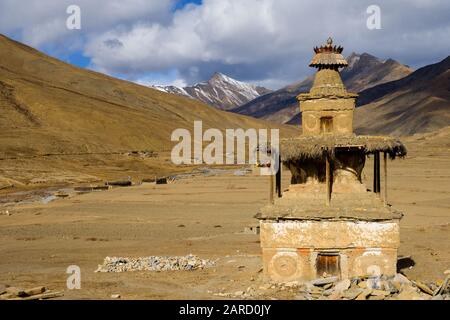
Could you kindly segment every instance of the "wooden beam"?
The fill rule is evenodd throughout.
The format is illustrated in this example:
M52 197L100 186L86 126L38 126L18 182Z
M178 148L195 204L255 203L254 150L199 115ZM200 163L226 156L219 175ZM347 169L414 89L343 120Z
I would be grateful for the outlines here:
M384 157L383 155L384 163L384 204L386 207L387 203L387 196L388 192L387 187L387 152L384 152Z
M279 163L278 161L279 168L276 174L276 190L278 198L280 198L282 197L281 184L281 175L282 171L281 156L279 156Z
M331 198L331 176L330 163L329 156L327 153L326 158L326 205L329 206L330 206Z
M273 204L274 202L274 176L275 175L271 174L269 176L269 204Z

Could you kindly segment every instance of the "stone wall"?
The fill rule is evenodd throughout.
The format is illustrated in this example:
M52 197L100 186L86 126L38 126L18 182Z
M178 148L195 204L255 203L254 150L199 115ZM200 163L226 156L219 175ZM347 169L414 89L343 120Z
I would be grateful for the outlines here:
M272 280L282 282L295 280L306 281L323 276L317 272L318 255L325 255L336 256L339 264L339 271L337 275L342 279L360 276L379 274L392 275L396 274L397 249L399 245L399 227L398 220L392 220L384 222L370 221L282 221L278 222L265 220L260 222L261 245L263 254L264 273Z
M302 112L302 126L304 135L316 135L324 133L321 129L321 118L332 118L333 125L331 133L342 134L353 134L353 111L355 107L355 98L339 99L332 99L324 98L322 99L314 99L300 102L300 108Z

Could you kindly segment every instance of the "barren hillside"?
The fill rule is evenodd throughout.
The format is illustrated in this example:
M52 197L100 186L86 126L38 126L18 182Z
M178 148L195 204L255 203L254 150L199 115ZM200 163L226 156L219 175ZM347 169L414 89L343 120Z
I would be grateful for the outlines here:
M421 68L405 78L380 85L361 92L358 102L362 107L358 108L355 114L355 127L359 133L378 133L398 135L408 135L433 131L450 125L450 56L440 62Z
M54 153L99 152L112 152L128 150L171 150L170 136L175 128L193 128L193 120L202 120L204 127L224 128L247 128L278 127L277 125L221 111L194 100L173 95L69 65L0 35L0 127L2 131L0 138L0 155L5 156Z
M89 182L115 178L141 179L188 169L171 164L169 153L176 142L171 142L171 134L174 129L181 128L192 129L194 120L202 120L204 129L210 127L222 129L231 128L276 128L280 125L222 111L192 99L166 93L70 65L48 56L34 49L0 35L0 145L0 192L14 192L17 188L29 187L38 188L48 185ZM282 126L281 134L291 135L299 132L298 128ZM155 157L147 151L155 152L160 155Z

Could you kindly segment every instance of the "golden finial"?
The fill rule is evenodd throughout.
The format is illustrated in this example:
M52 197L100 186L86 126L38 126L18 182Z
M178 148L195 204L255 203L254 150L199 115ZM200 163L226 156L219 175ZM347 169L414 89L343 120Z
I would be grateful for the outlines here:
M333 43L333 40L330 36L327 40L327 46L331 47Z

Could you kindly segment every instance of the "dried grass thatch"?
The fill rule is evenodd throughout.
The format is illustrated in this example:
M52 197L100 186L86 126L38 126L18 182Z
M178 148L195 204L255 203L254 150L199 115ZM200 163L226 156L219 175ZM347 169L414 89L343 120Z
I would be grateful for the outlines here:
M309 65L311 67L323 67L328 66L345 67L349 65L343 56L343 55L338 53L332 52L324 52L322 53L318 53L314 56Z
M363 149L366 154L370 154L376 152L387 152L392 160L397 157L403 157L407 154L407 150L401 141L392 137L379 136L335 135L323 135L319 136L302 136L297 138L283 139L280 142L280 150L282 161L284 162L301 159L322 158L326 153L333 155L336 148L358 148Z

